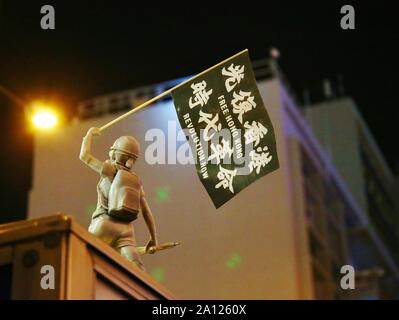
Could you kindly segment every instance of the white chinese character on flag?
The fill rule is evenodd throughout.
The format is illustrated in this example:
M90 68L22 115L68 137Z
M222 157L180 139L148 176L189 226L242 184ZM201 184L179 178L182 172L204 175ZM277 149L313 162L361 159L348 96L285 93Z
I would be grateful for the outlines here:
M202 107L207 104L210 95L212 94L213 90L211 89L207 91L206 92L206 88L207 84L205 80L201 82L191 84L191 88L193 89L193 97L190 97L189 101L189 105L191 109L199 105Z
M199 123L205 122L206 123L206 127L203 131L203 137L204 141L208 141L211 140L215 133L216 132L220 131L222 129L222 125L220 123L218 124L216 123L220 120L217 113L213 118L212 114L203 112L204 111L200 110L199 115Z
M234 64L231 64L227 69L225 68L222 69L222 75L230 77L226 79L225 84L226 90L229 92L234 89L235 86L240 83L240 82L244 77L244 65L241 66L239 65L234 66Z
M260 139L264 137L264 135L266 135L268 131L260 122L252 121L251 125L247 120L244 124L244 127L248 130L245 130L244 139L245 137L245 144L254 143L255 148L260 143Z
M222 180L217 184L215 186L216 189L222 187L225 189L229 189L231 193L234 193L233 184L233 179L237 172L237 169L231 170L226 169L219 165L219 171L217 175L217 179Z
M208 161L212 161L211 160L216 158L217 164L219 165L221 160L222 160L228 155L230 158L233 153L233 148L230 147L230 143L226 140L222 138L222 144L216 144L216 146L213 142L211 145L211 150L214 152L208 157Z
M267 146L266 145L263 149L259 146L256 150L252 150L249 154L250 158L251 158L250 162L248 166L250 170L251 174L254 169L255 169L257 174L259 174L261 167L265 167L272 159L272 156L271 156Z
M232 103L233 109L233 113L238 114L238 118L241 124L242 120L243 114L251 110L256 107L256 103L255 102L251 92L247 92L239 90L241 91L239 93L235 92L233 92L233 96L234 98L231 103Z

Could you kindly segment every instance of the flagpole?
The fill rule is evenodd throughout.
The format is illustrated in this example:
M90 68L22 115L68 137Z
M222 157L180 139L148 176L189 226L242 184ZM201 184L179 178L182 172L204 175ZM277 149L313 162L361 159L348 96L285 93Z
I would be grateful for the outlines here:
M248 51L248 49L246 49L232 56L196 75L167 90L149 100L142 104L114 119L101 127L99 130L102 131L115 124L127 117L141 110L150 105L156 101L171 93L175 90L191 81L216 68L230 60Z

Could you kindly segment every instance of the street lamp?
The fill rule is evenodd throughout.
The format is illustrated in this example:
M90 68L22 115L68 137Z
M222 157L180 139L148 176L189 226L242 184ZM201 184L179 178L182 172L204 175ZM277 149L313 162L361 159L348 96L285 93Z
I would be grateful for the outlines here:
M38 128L43 129L47 129L52 128L57 125L58 120L56 114L51 110L42 110L44 111L39 111L35 113L32 117L32 121L35 127Z
M31 112L31 121L34 127L38 129L50 129L55 127L58 123L58 117L57 113L54 108L50 105L40 102L34 102L30 108Z

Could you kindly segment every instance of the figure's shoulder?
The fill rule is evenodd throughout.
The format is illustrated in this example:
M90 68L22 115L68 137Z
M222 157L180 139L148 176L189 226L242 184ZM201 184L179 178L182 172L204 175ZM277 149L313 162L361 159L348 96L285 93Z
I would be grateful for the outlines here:
M140 177L133 171L125 169L117 168L117 172L121 175L126 176L130 176L132 180L133 179L140 182L140 184L142 183Z
M130 173L131 174L138 178L139 179L140 179L139 176L133 171L131 170L129 171Z
M140 183L141 184L142 184L142 180L141 179L134 171L130 171L130 172L134 177L135 175L135 177Z
M103 162L103 167L102 169L101 176L113 177L116 173L118 171L116 167L108 160L107 160Z

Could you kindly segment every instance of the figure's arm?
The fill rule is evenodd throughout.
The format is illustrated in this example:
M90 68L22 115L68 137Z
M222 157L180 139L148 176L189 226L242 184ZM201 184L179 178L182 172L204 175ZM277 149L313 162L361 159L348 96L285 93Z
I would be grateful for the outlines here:
M150 240L147 245L147 249L152 246L157 246L158 244L155 222L152 212L144 196L142 196L140 200L141 204L141 209L144 219L149 231L151 237Z
M94 127L89 129L86 135L83 139L82 143L79 157L81 161L82 161L91 168L100 174L102 173L104 163L96 158L91 154L91 147L93 136L99 136L101 131L97 128Z

